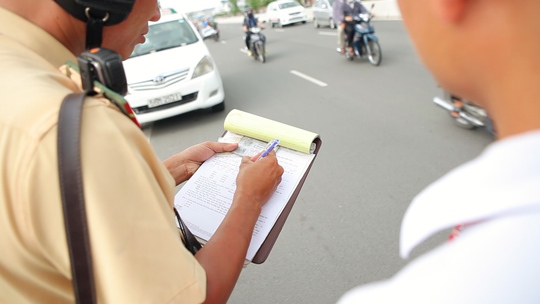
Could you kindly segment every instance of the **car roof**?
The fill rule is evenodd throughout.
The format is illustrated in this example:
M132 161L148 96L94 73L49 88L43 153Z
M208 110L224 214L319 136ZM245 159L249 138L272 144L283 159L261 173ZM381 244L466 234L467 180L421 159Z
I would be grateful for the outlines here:
M180 13L171 13L173 14L168 14L162 15L160 19L158 21L154 22L150 22L150 24L157 24L172 21L174 20L185 19L187 20L187 18L184 14Z

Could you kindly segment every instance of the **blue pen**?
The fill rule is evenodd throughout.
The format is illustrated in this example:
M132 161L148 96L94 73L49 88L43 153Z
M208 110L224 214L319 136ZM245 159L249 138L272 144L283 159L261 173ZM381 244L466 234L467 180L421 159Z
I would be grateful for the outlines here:
M273 139L275 140L270 141L263 152L258 158L257 160L261 159L261 158L265 157L279 144L280 140L278 139Z

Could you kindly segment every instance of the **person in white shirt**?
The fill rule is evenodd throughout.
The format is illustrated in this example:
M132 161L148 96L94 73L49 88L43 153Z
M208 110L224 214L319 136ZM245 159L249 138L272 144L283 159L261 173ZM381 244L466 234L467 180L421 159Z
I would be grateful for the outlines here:
M461 233L452 235L451 240L412 261L396 275L388 280L352 289L339 299L339 304L362 303L540 303L540 267L537 261L540 254L540 99L540 38L540 19L537 15L540 10L540 0L398 0L404 22L423 62L444 89L476 101L489 112L494 121L497 132L497 140L475 159L455 169L431 185L416 197L407 211L402 222L400 252L405 259L416 246L435 233L456 227Z

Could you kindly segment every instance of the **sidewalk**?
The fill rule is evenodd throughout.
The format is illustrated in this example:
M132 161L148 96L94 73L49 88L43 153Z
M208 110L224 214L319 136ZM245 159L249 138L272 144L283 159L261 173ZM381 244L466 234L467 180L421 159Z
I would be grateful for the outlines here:
M369 10L371 9L371 5L375 4L373 11L375 15L374 20L401 20L401 16L398 5L396 0L381 0L377 1L362 1L362 4ZM237 16L223 17L216 18L216 22L224 24L242 24L244 17L242 14ZM307 7L306 11L308 18L308 22L313 21L313 12L312 7ZM261 14L255 14L257 18L261 21L265 21L267 20L265 12Z

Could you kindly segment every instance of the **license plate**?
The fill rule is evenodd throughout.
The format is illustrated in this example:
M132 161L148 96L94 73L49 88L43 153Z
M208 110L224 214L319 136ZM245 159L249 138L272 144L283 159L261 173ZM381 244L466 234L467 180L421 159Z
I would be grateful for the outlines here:
M150 108L155 107L174 102L178 101L182 99L182 94L180 93L175 93L173 94L168 95L161 97L156 98L148 100L148 108Z

